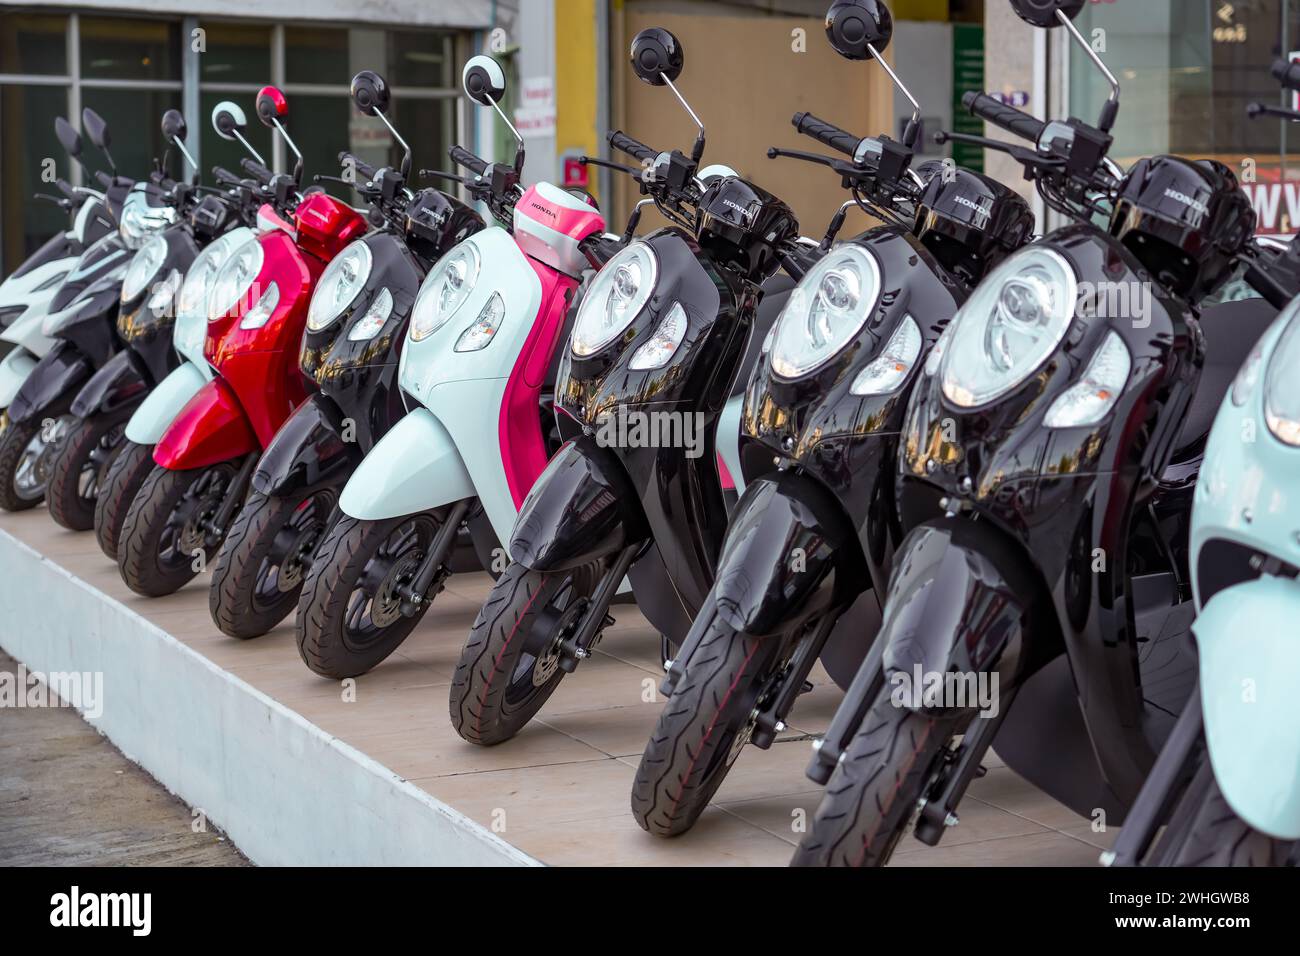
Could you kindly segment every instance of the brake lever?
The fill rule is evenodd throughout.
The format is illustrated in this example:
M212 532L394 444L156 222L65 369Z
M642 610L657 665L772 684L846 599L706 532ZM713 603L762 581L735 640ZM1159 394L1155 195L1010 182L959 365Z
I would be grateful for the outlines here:
M421 177L430 177L439 178L463 184L472 189L479 184L471 182L467 177L457 174L438 170L426 169L420 169L418 172Z
M1257 102L1248 103L1246 110L1248 118L1253 119L1263 116L1272 116L1293 121L1300 120L1300 112L1288 108L1265 104Z
M633 167L610 161L584 155L578 158L579 164L588 165L592 165L626 173L636 178L640 179L643 171L641 168Z
M832 157L810 152L791 150L774 147L769 147L766 154L769 159L785 157L797 159L825 166L838 170L842 166L865 173L865 170L855 166L850 166Z

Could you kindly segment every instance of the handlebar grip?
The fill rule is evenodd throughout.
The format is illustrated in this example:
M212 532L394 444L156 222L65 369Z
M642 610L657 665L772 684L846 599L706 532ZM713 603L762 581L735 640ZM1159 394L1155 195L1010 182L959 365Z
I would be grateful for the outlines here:
M1273 63L1271 69L1272 76L1285 88L1294 91L1300 92L1300 64L1277 58Z
M263 185L269 185L273 176L270 170L248 157L243 157L240 161L241 168Z
M221 166L213 166L212 171L215 180L220 183L225 183L233 185L237 185L240 181L240 177Z
M481 176L485 174L489 164L485 161L468 150L458 145L454 145L448 149L449 158L458 166L469 170L476 175Z
M619 131L611 131L608 136L608 141L611 147L629 155L641 163L652 161L659 155L659 151Z
M103 187L108 188L114 184L114 178L101 170L95 172L95 178Z
M377 171L375 167L347 151L340 151L337 158L340 165L345 165L351 163L355 170L367 179L373 180Z
M810 113L800 112L793 115L791 122L797 132L810 137L830 148L853 158L861 138Z
M981 92L972 92L965 93L962 100L964 106L973 114L1019 137L1036 143L1046 124L1042 121Z

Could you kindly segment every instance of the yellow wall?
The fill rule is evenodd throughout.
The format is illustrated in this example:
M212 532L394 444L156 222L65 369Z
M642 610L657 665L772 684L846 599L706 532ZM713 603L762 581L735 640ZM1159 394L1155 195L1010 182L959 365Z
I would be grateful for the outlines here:
M558 155L577 154L600 155L599 138L604 133L596 129L597 105L597 13L597 0L552 0L555 4L556 39L555 82L556 116L556 149ZM596 177L592 166L588 189L599 200Z

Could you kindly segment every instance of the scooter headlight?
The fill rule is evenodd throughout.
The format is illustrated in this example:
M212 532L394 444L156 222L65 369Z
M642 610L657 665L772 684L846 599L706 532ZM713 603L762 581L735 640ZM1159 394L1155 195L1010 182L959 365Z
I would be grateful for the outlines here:
M167 253L167 241L162 235L154 235L134 255L128 267L122 286L120 296L121 302L127 303L141 295L160 270Z
M649 245L642 241L634 241L609 260L592 281L580 305L571 337L571 348L574 355L585 357L598 352L628 328L649 300L657 278L658 265L657 258Z
M974 407L988 403L1019 386L1046 360L1062 340L1076 309L1077 277L1068 262L1054 251L1037 247L1023 250L1004 261L975 291L954 317L951 337L944 352L942 364L942 388L945 396L959 407Z
M373 258L369 245L363 241L355 241L329 263L316 286L308 311L307 326L310 331L319 331L330 325L355 299L364 287L372 270Z
M230 255L222 265L214 281L207 305L209 322L227 314L249 291L263 265L264 253L260 242L252 241L242 245Z
M777 322L771 348L771 366L778 378L793 379L804 376L821 367L858 335L879 298L881 283L880 269L874 257L860 246L848 244L827 255L807 273L792 292Z
M1281 335L1270 359L1265 377L1264 402L1265 419L1270 430L1276 438L1290 446L1300 447L1300 312L1291 318Z
M430 336L444 325L468 297L475 285L480 269L479 253L473 243L462 243L441 259L422 285L414 305L409 331L411 340L419 342Z

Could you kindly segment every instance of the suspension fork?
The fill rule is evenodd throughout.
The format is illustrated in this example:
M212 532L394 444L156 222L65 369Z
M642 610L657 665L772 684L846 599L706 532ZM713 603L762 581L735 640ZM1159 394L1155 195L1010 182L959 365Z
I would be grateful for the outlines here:
M463 499L454 503L438 530L426 554L421 561L409 583L401 585L395 590L399 596L401 613L407 617L412 617L419 613L435 586L434 596L442 590L442 584L451 573L446 564L446 560L454 545L456 536L470 509L473 499Z
M785 719L798 696L811 688L806 680L818 659L835 625L846 608L839 605L814 622L804 626L795 641L795 648L776 693L767 705L762 707L756 715L750 742L761 749L769 749L777 734L785 730Z
M620 584L633 563L645 549L646 542L638 541L627 545L618 552L613 563L601 580L573 631L560 642L558 667L566 673L572 673L580 662L588 658L603 629L614 621L607 612Z
M224 538L238 509L242 504L250 483L253 472L259 457L256 452L246 455L235 475L227 486L219 507L212 517L203 523L203 530L215 538Z

